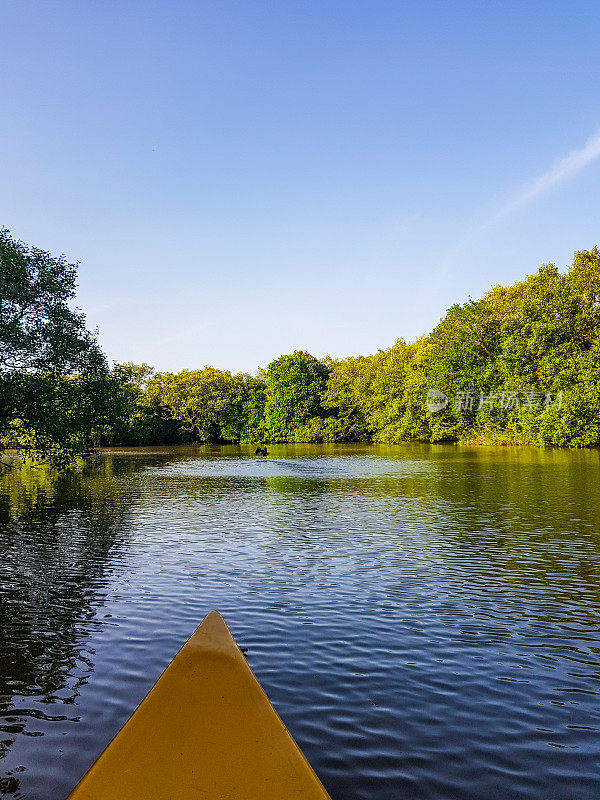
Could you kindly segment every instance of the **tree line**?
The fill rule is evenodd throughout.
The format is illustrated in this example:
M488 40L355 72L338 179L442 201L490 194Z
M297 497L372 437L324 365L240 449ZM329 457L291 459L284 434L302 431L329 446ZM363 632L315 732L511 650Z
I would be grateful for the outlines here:
M494 286L480 299L452 306L430 334L410 343L399 338L393 346L369 356L318 359L304 350L281 356L253 376L210 367L176 372L156 372L146 364L108 365L94 335L86 331L84 315L69 308L75 292L76 266L12 239L7 231L0 231L0 451L17 448L21 453L63 465L104 445L143 445L212 442L458 442L596 447L600 442L600 251L578 251L565 274L550 264L511 286ZM433 391L437 404L427 402Z

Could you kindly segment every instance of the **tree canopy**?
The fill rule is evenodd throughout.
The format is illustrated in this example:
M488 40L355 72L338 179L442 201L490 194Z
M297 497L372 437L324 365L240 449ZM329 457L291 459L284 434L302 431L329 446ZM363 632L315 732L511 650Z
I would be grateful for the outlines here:
M69 307L69 301L75 297L77 265L68 263L64 257L53 257L47 252L15 240L3 228L0 232L0 374L56 372L61 374L84 373L106 370L106 361L93 335L86 330L84 314Z
M256 375L236 374L207 365L201 369L156 373L149 365L121 364L109 369L94 335L86 329L84 314L70 307L75 293L76 265L12 239L7 231L0 231L0 451L12 447L60 466L92 451L95 444L166 444L196 442L372 441L394 443L411 440L574 446L600 445L600 254L597 249L577 252L569 270L563 273L550 264L511 286L494 286L481 298L452 306L430 334L408 343L401 339L372 355L322 360L301 349L278 357ZM429 410L425 402L429 389L447 398L445 406Z
M221 440L230 441L239 441L243 430L242 411L246 385L250 379L244 375L233 375L229 372L207 366L200 370L183 370L177 374L169 373L158 374L151 379L148 386L148 396L154 400L162 415L175 420L197 441L217 442Z
M294 441L296 430L312 418L322 416L321 397L326 387L329 370L326 365L307 352L298 350L290 355L284 355L269 364L267 371L265 412L265 431L269 441Z
M85 328L85 316L68 305L75 295L77 265L68 263L64 257L53 257L47 252L14 240L4 228L0 233L0 452L12 448L30 457L41 458L61 467L78 456L88 454L93 446L94 433L110 422L116 411L113 402L115 385L94 335Z

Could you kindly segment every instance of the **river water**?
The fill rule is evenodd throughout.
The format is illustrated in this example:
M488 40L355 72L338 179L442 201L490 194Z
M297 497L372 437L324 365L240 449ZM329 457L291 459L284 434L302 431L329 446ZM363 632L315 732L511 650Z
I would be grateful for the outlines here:
M0 797L62 800L120 727L203 616L214 607L222 613L271 700L335 800L513 800L596 800L600 795L600 458L599 452L443 446L294 446L271 447L268 458L254 459L251 448L218 447L115 451L82 474L52 478L41 469L2 474L0 484Z

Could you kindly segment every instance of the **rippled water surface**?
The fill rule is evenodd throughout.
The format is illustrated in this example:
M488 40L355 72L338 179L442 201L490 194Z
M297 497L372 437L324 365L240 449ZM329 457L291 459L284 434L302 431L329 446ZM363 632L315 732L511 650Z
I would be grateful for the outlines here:
M254 459L247 450L232 447L114 452L86 474L51 480L42 470L0 476L0 797L59 800L67 793L122 724L208 610L220 609L277 709L335 800L482 799L596 800L600 795L600 453L450 447L296 447L271 447L268 459Z

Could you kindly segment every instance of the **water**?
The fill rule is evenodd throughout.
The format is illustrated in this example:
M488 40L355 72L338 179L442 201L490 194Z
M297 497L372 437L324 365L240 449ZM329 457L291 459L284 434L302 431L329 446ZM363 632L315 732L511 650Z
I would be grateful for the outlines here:
M573 452L438 446L374 447L271 447L268 459L252 459L250 448L163 449L114 453L85 474L52 480L43 471L3 474L0 489L0 798L62 799L124 722L180 646L210 609L219 608L280 714L335 800L481 799L596 800L600 794L600 454L596 451Z

